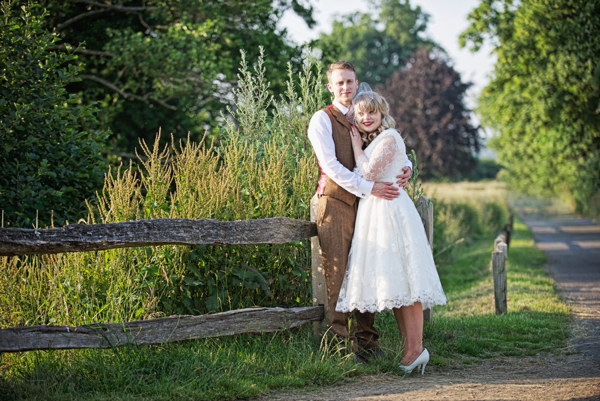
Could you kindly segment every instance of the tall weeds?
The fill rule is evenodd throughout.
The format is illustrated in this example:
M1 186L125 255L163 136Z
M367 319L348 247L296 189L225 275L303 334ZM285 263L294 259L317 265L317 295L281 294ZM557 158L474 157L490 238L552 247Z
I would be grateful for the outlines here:
M94 201L88 203L89 215L87 223L111 223L139 219L172 218L242 220L280 216L309 220L310 199L314 192L318 168L305 134L310 117L322 104L322 71L317 63L308 56L302 71L295 75L290 66L287 93L278 100L269 95L262 57L251 67L243 56L234 104L221 132L222 139L218 146L203 139L199 144L189 140L160 149L158 137L152 146L141 143L142 168L122 167L106 176L104 186ZM118 322L172 314L196 314L252 306L284 306L310 304L310 253L307 240L283 245L211 246L172 246L120 249L97 252L0 258L0 292L3 312L0 316L2 327L43 324L74 325L96 322Z

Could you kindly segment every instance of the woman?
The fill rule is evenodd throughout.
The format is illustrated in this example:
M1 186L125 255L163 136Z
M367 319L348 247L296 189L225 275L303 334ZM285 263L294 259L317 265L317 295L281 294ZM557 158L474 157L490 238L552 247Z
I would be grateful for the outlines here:
M446 300L420 216L409 196L402 190L400 196L392 200L386 200L372 196L361 200L358 207L356 222L346 273L335 310L348 313L353 310L377 312L387 309L392 309L403 339L403 352L399 367L408 374L416 367L421 367L422 374L429 359L429 353L422 345L423 329L423 309L445 304ZM351 132L352 145L357 166L355 170L366 179L373 181L394 181L396 173L405 165L406 149L400 134L394 129L395 122L389 114L389 105L383 97L369 89L359 93L353 101L354 125ZM363 152L363 144L368 145Z

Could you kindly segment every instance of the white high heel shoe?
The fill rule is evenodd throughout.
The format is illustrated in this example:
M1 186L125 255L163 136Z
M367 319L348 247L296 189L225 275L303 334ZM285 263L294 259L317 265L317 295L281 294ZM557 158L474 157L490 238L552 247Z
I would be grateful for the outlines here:
M430 358L429 353L427 349L424 349L420 355L416 358L414 362L407 366L400 364L399 363L399 368L404 371L404 373L408 374L412 372L415 367L421 367L421 374L424 374L425 367L429 361Z

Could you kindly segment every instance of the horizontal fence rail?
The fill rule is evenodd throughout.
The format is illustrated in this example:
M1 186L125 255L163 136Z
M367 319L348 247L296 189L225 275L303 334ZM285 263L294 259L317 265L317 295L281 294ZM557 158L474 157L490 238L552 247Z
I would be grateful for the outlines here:
M220 221L209 219L196 220L188 219L166 219L144 220L105 224L80 224L68 225L60 228L40 229L0 228L0 256L15 256L27 254L48 254L70 252L94 251L118 248L166 245L232 245L270 243L285 243L317 236L316 224L303 220L280 217L239 221Z
M207 315L191 316L176 316L117 324L92 324L78 327L58 326L37 326L0 329L0 352L16 352L36 350L93 348L108 348L131 344L139 345L146 344L158 344L193 339L224 336L245 333L272 332L295 327L314 321L321 321L324 316L323 307L299 307L295 308L248 308Z

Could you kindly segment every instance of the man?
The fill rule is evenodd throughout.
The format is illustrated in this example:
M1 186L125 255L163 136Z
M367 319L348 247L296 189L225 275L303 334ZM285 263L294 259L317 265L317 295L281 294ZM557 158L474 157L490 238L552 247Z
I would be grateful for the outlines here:
M327 72L328 80L327 87L334 97L333 103L312 116L308 130L308 136L316 155L322 173L318 183L318 203L316 220L321 249L328 296L329 326L335 335L348 340L357 362L368 362L367 356L369 352L380 353L379 335L374 326L374 314L355 311L356 328L348 328L348 313L336 312L335 308L345 273L347 261L352 239L359 197L375 196L389 200L399 196L399 190L390 182L374 182L366 180L354 172L355 163L350 136L351 125L346 116L358 85L353 64L346 61L338 61L330 65ZM404 188L412 173L412 163L408 161L396 183Z

